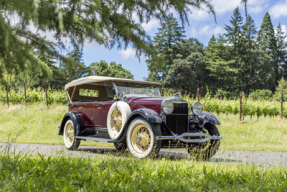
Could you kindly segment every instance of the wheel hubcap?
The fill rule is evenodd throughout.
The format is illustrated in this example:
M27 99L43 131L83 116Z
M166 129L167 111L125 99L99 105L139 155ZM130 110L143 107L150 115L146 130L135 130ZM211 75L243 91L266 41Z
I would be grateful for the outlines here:
M132 145L135 151L139 153L143 153L148 150L149 146L150 148L151 140L151 135L149 129L143 125L139 125L137 126L136 126L132 133L132 138L131 136L132 144Z

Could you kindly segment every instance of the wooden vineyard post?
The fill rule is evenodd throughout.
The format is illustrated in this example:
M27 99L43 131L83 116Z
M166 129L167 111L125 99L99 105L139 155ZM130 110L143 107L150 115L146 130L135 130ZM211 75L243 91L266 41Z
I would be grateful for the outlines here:
M164 97L164 86L162 84L162 97Z
M240 111L239 109L240 117L240 122L242 118L241 114L242 116L241 112L242 114L242 95L240 91Z
M185 100L187 95L187 90L185 90Z
M197 92L198 102L200 101L199 88L197 88Z
M281 92L281 118L283 118L283 103L284 101L283 92Z
M8 86L6 86L6 94L8 109L9 107L9 101L8 90Z
M46 102L48 108L48 96L47 91L46 80L44 84L45 85L45 89L46 97Z
M26 106L26 90L25 81L23 81L24 93L24 102Z
M220 95L220 102L221 100L221 93Z

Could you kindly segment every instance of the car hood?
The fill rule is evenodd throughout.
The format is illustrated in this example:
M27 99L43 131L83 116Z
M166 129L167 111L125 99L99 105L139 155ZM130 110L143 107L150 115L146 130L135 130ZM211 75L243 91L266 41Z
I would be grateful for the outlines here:
M148 108L153 110L159 113L160 114L161 105L164 100L170 100L173 102L178 102L176 103L182 102L186 102L185 100L178 97L135 97L133 98L129 98L129 100L127 101L131 107L132 111L141 108Z

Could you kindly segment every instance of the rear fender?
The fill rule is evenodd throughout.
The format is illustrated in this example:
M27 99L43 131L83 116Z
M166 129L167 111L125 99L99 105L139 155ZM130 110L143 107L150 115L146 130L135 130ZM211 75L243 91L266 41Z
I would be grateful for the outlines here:
M59 128L59 135L63 135L64 127L66 123L67 120L71 119L73 121L76 132L75 136L76 135L77 137L80 133L82 129L83 130L85 127L84 120L83 122L82 118L79 113L74 111L69 111L71 112L67 112L63 118L63 119Z
M145 119L149 122L153 124L160 124L162 123L162 119L159 114L155 111L151 109L143 108L141 108L134 111L129 115L128 120L127 120L123 129L125 129L119 137L113 142L117 142L120 143L124 141L126 137L126 133L129 125L133 120L139 117L143 117Z

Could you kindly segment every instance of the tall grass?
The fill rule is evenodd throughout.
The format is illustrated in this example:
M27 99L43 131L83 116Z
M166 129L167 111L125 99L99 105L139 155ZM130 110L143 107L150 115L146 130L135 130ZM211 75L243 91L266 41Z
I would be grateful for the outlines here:
M0 153L0 186L1 191L84 191L287 191L286 179L287 175L287 170L282 168L269 168L252 166L236 165L230 165L219 163L213 163L197 162L189 159L173 160L163 158L161 159L146 159L142 160L133 158L125 157L100 156L96 157L78 157L64 156L60 153L55 156L33 155L17 153L12 154L6 149Z

